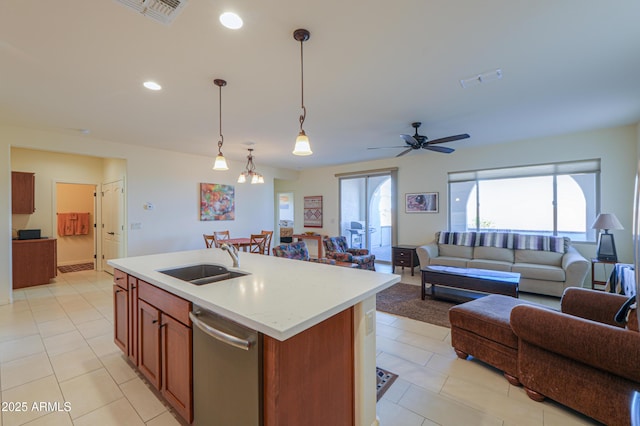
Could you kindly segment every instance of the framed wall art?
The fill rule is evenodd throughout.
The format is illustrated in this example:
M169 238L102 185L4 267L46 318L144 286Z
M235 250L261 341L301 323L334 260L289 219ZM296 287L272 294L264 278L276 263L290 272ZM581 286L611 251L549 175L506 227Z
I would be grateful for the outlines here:
M304 227L315 227L322 228L322 219L323 214L322 209L322 196L304 196Z
M407 193L405 199L405 213L438 213L439 203L439 199L438 192L424 192L422 193Z
M235 220L235 204L234 187L229 185L206 183L200 183L200 221L210 221Z

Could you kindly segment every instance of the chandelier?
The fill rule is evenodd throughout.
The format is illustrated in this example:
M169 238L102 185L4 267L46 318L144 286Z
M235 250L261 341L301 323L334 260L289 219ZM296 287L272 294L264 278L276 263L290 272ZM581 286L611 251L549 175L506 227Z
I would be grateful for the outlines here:
M248 148L249 154L246 159L248 159L245 170L240 175L237 181L239 183L244 183L249 180L251 184L261 184L265 182L263 176L255 171L255 165L253 161L252 148Z

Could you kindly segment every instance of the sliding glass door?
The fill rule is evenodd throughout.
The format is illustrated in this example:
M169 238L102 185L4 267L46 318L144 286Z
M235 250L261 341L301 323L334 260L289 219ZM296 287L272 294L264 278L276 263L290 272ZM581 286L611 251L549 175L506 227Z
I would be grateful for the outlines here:
M340 184L340 229L341 235L345 236L350 248L364 248L376 255L376 262L391 263L391 248L395 239L395 208L396 204L395 187L395 170L380 171L338 175Z

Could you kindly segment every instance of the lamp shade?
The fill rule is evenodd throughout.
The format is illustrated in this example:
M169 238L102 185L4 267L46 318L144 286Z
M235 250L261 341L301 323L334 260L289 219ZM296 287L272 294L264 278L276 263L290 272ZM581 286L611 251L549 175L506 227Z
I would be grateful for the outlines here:
M228 166L226 162L226 159L220 153L216 158L214 163L213 170L220 171L228 170Z
M294 155L303 156L311 155L312 153L310 146L309 140L304 131L301 131L299 135L297 136L293 153Z
M603 229L607 230L612 229L622 230L624 228L620 222L614 214L606 213L600 213L596 219L591 228L594 229Z

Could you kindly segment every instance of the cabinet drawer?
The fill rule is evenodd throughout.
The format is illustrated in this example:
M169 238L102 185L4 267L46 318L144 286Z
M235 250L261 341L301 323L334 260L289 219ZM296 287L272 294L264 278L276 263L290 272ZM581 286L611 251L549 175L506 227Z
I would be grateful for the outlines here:
M117 269L114 269L114 284L115 284L125 289L127 289L127 274L124 272Z
M188 315L191 308L191 303L186 300L172 294L141 280L138 280L138 298L143 300L186 325L190 326L191 324Z
M396 265L403 266L410 266L411 264L411 260L410 258L406 258L396 257L394 262L395 262Z

